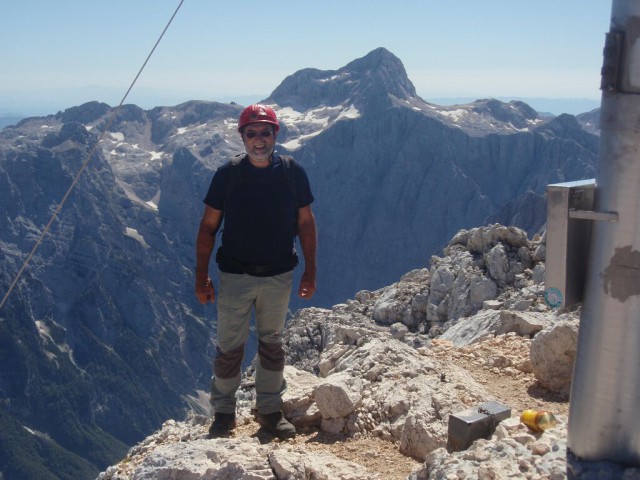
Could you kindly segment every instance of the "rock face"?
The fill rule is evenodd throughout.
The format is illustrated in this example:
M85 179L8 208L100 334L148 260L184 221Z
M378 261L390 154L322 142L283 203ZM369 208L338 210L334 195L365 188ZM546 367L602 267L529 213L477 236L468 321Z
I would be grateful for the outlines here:
M0 463L38 478L41 469L71 479L102 469L169 417L179 417L190 407L204 412L201 391L207 391L214 349L215 309L197 304L192 291L195 236L205 193L214 170L243 147L236 131L241 105L196 101L146 110L130 104L117 110L95 101L45 117L26 119L0 133L0 290L5 293L94 146L98 147L0 315L0 409L8 427L0 430L0 437L9 448L0 450ZM301 70L284 80L266 101L274 106L282 123L278 151L291 154L307 168L317 201L314 205L319 231L319 289L310 306L326 308L350 298L362 306L346 315L339 307L331 310L328 318L350 316L357 329L338 331L322 326L327 320L314 319L310 335L303 331L290 340L309 346L312 358L335 340L358 336L360 316L378 321L366 329L392 329L392 338L417 348L452 325L485 309L534 310L542 267L531 248L518 246L523 234L505 227L492 239L471 238L469 233L490 215L498 221L536 231L545 221L539 208L514 221L514 208L528 191L540 196L548 183L592 177L598 137L587 133L572 116L543 117L521 102L504 103L489 99L450 107L431 105L417 96L400 60L385 49L378 49L336 71ZM461 229L465 229L442 261L427 265L427 259ZM24 453L45 449L59 460L25 461ZM529 292L512 299L505 291L520 284ZM305 370L319 373L321 364L299 358ZM303 301L293 298L290 311L297 311ZM445 258L456 256L462 270ZM70 475L60 465L73 465Z

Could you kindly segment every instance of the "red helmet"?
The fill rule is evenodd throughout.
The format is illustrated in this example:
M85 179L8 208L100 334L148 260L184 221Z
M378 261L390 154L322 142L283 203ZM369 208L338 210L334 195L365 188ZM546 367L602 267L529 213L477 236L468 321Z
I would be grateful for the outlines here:
M251 123L262 122L272 124L275 129L276 134L279 130L279 124L275 113L273 109L267 106L259 104L255 104L247 107L243 110L239 118L238 131L241 132L245 126Z

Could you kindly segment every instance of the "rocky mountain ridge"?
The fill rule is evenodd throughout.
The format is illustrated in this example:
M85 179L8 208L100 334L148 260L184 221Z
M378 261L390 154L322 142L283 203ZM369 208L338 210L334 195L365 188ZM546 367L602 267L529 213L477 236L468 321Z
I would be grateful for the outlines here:
M4 428L0 430L0 463L41 478L88 478L87 472L97 472L170 417L178 418L188 409L202 410L214 351L215 309L199 306L192 293L195 236L203 197L214 169L242 147L235 128L241 105L197 101L145 110L130 104L117 110L94 101L50 116L30 118L0 131L0 281L4 293L90 151L98 146L77 186L0 315L0 413ZM545 184L592 177L597 138L585 132L572 116L538 118L525 104L480 100L469 105L439 107L417 97L400 61L388 51L379 49L335 72L298 72L276 89L270 99L283 122L278 151L292 154L308 171L317 200L314 206L319 228L319 292L309 306L326 308L354 297L359 290L375 291L396 281L405 272L426 267L429 256L441 249L458 230L484 224L489 214L496 222L524 226L535 233L544 221L543 208L519 209L523 198L541 200ZM440 321L463 304L444 300L423 314ZM299 99L307 77L315 80L302 105ZM482 283L476 289L486 295L492 286ZM303 305L294 300L291 312Z

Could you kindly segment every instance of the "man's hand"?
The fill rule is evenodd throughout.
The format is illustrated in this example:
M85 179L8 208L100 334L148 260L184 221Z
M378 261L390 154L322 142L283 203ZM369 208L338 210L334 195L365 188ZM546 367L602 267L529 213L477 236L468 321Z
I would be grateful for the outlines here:
M314 294L316 290L316 278L315 274L309 272L305 270L305 271L301 279L298 292L298 296L304 299L310 299Z
M215 241L215 236L220 225L223 212L215 209L206 205L200 224L196 241L196 272L195 293L198 300L201 304L211 303L215 303L215 291L208 273L209 264L211 255L214 249Z
M301 279L298 293L299 297L309 300L314 294L316 290L316 262L317 240L317 234L315 220L310 204L308 206L298 209L298 233L304 257L305 265L305 270Z
M196 296L198 300L201 304L211 303L215 303L215 290L212 283L210 278L206 275L202 275L196 274L195 291Z

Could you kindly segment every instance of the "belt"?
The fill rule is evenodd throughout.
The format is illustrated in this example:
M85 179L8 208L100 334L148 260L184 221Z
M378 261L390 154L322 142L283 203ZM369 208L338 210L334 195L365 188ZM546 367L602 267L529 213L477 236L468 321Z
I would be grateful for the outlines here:
M242 273L254 276L274 276L291 270L297 266L298 262L298 258L295 252L287 259L271 264L252 264L243 262L233 257L228 255L224 251L222 246L217 250L216 261L223 272L232 273Z

